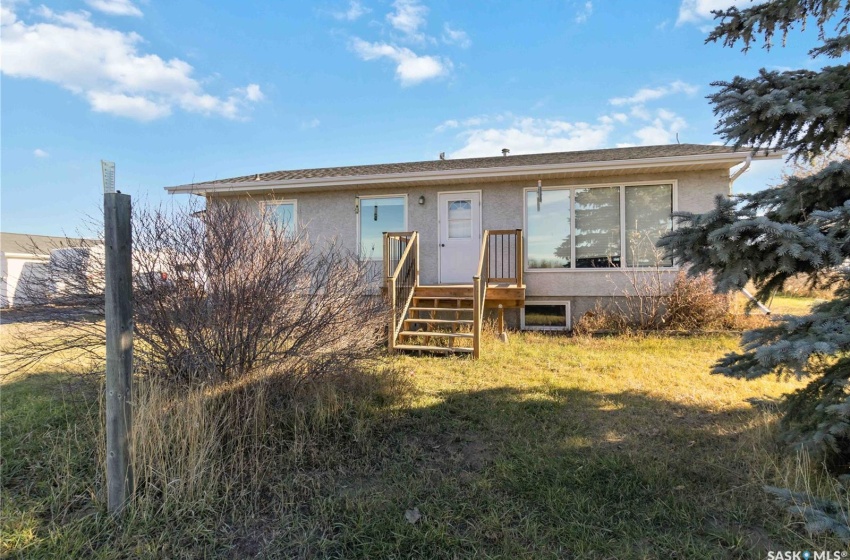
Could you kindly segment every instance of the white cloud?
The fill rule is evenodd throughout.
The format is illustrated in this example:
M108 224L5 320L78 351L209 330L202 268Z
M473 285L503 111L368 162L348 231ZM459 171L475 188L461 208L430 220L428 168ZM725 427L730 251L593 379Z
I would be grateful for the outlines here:
M441 55L421 54L404 45L412 45L418 51L426 46L437 47L440 42L434 37L425 33L429 9L418 0L395 0L392 4L392 10L384 16L392 29L382 30L389 36L388 40L370 42L359 37L352 38L349 44L350 49L366 62L384 58L395 62L397 80L404 86L413 85L429 80L448 75L455 68L450 58ZM441 40L443 44L467 48L472 44L467 32L444 22Z
M387 14L386 19L394 28L404 34L405 38L417 42L422 42L427 38L420 30L426 23L426 17L428 12L428 8L418 3L418 0L397 0L393 3L394 11Z
M666 109L659 109L651 123L642 127L633 133L638 140L639 144L646 145L651 145L668 144L676 142L677 137L677 133L681 132L687 125L684 119L678 115Z
M260 101L264 99L264 95L261 90L259 84L250 84L244 88L237 88L235 91L243 95L249 101L256 102Z
M758 5L766 0L682 0L676 25L681 25L687 23L693 23L698 24L713 19L712 10L725 10L732 6L739 7L745 5Z
M584 4L579 10L576 15L575 20L576 23L581 24L586 23L589 18L593 12L593 5L592 1L588 0Z
M304 130L312 129L316 128L320 126L321 122L318 118L314 118L308 121L303 121L301 124L301 129Z
M460 125L459 121L454 119L450 119L445 121L436 127L435 128L435 132L443 132L450 129L455 129Z
M428 55L418 55L410 49L385 43L371 43L355 37L351 43L351 48L362 59L366 61L387 58L396 63L396 75L403 86L413 85L448 74L452 67L451 61L447 59Z
M509 114L501 114L494 116L490 116L486 115L467 118L462 120L452 119L447 120L435 127L434 131L438 133L451 129L459 128L460 127L467 128L480 126L484 124L504 121L513 115Z
M138 46L144 39L135 32L124 32L94 25L86 12L56 13L43 6L35 12L43 21L27 23L18 19L12 9L3 6L0 32L3 38L0 71L10 77L36 79L54 83L86 99L95 111L146 121L162 118L177 108L190 112L239 120L250 105L262 99L263 95L257 83L235 89L225 96L216 96L205 92L200 81L192 77L193 67L181 59L162 60L158 55L139 53Z
M135 119L141 121L149 121L168 116L171 112L171 107L166 104L161 104L141 96L133 96L120 93L114 93L99 91L89 91L86 96L94 112L101 112Z
M634 105L630 110L630 115L635 118L645 120L649 120L652 118L650 113L644 105Z
M359 2L355 0L350 0L347 9L334 12L331 15L338 20L355 21L365 14L370 12L371 10L365 7Z
M465 31L451 27L450 23L445 23L443 27L443 32L442 39L445 44L456 45L462 48L467 48L471 45L471 41L468 35Z
M672 111L662 108L651 110L644 108L639 116L622 113L605 114L591 121L571 121L555 118L533 118L506 113L493 116L477 116L465 119L449 119L434 128L435 133L451 133L462 145L450 155L455 158L499 156L502 148L510 149L512 155L534 153L596 149L612 146L623 147L642 145L670 144L677 142L677 134L686 129L687 124L684 118Z
M39 148L38 148L33 151L33 155L36 157L41 158L45 158L49 157L49 153Z
M142 17L142 13L140 9L133 4L131 0L85 0L87 5L94 9L110 15Z
M612 98L609 103L616 106L625 105L637 105L662 98L673 94L682 93L689 95L693 95L698 91L698 87L679 80L677 80L666 86L662 86L655 88L645 88L639 89L633 96Z
M463 123L476 123L461 131L459 136L464 142L464 146L450 155L454 158L481 157L501 155L501 148L509 148L513 154L582 150L604 147L614 127L611 123L600 120L594 123L572 122L556 119L540 119L528 117L517 117L509 114L490 119L481 117L467 120ZM497 126L504 121L506 126ZM457 126L463 126L458 121Z
M600 117L600 121L606 123L611 124L618 123L622 124L628 122L628 115L621 113L614 113L609 115L604 115Z

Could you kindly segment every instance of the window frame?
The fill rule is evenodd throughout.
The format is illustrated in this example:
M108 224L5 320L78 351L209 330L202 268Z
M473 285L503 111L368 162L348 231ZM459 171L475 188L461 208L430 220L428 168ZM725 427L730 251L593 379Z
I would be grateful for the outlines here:
M542 187L542 191L553 190L570 190L570 218L571 262L569 268L529 268L527 244L529 235L528 220L527 192L537 192L537 187L525 187L522 192L522 210L524 238L524 248L523 269L524 273L574 273L601 272L610 273L616 271L647 271L651 270L672 271L679 271L679 265L653 267L643 266L625 266L626 259L625 194L626 188L632 186L649 186L665 184L672 184L672 212L678 212L678 179L662 179L658 180L622 182L592 184L555 184ZM609 188L619 186L620 208L620 244L621 260L624 266L604 268L576 268L575 263L575 189L594 188ZM673 219L673 229L677 229L677 223Z
M571 317L571 301L563 299L549 299L545 300L534 300L532 301L526 300L520 310L520 329L524 331L568 332L572 330ZM551 306L558 305L563 305L565 308L565 321L564 326L527 326L525 317L527 305L547 305Z
M293 225L292 232L293 236L297 236L299 231L298 210L298 206L297 199L283 199L270 198L261 201L261 212L264 216L268 211L268 206L274 206L287 204L291 204L293 207L293 219L292 217Z
M355 215L356 227L356 253L361 260L373 262L378 261L383 261L383 253L380 258L368 257L362 257L361 248L361 201L371 199L394 198L403 198L403 212L404 222L403 231L408 231L409 221L409 215L408 194L379 194L377 195L359 195L355 196L356 211Z

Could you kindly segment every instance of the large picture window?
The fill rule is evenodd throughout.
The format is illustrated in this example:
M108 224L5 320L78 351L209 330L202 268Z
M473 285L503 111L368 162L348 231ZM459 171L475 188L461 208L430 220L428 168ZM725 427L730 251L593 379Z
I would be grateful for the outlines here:
M584 269L622 267L673 266L672 260L662 258L655 245L659 238L673 228L674 184L663 184L549 188L543 190L542 200L538 203L536 189L525 192L526 234L526 262L528 269Z
M585 188L575 189L575 238L576 268L604 268L620 266L620 187L605 187L603 188Z
M631 267L662 266L672 266L672 259L663 259L661 251L656 248L656 243L662 235L673 230L673 206L672 185L662 184L660 185L625 186L625 221L626 243L626 264Z
M397 232L406 230L406 198L402 196L391 196L389 197L361 197L359 201L359 249L361 258L376 261L381 261L383 257L383 232Z
M538 211L537 204L537 194L534 190L526 192L527 239L527 260L529 268L569 268L571 261L571 238L570 217L571 191L567 189L555 190L546 190Z

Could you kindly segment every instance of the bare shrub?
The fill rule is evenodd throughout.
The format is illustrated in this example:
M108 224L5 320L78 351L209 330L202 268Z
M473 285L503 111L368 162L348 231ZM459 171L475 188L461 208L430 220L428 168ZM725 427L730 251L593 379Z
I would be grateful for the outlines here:
M165 216L158 210L137 213L139 223L157 226L138 229L134 254L139 284L135 303L143 359L155 366L164 365L169 376L188 375L220 379L243 375L258 368L286 368L287 375L319 375L331 369L345 368L374 354L378 345L384 305L370 290L364 263L334 244L319 248L307 242L303 233L296 234L290 229L249 208L241 201L222 200L211 203L200 218L184 212Z
M573 329L578 335L604 331L621 333L659 331L696 331L700 330L736 328L741 320L733 312L731 296L716 293L714 279L709 275L689 276L685 270L669 271L672 263L648 236L635 234L629 241L629 254L641 257L635 261L644 264L638 267L620 269L608 277L613 287L609 306L598 302L593 309L580 318Z
M665 328L677 330L697 330L709 328L722 328L730 311L730 296L716 293L714 281L710 275L704 274L694 277L689 277L684 271L680 271L677 275L666 298L665 304L664 323Z
M625 333L629 332L628 323L617 313L605 308L601 303L597 302L593 309L583 314L576 322L572 330L572 334L580 336L588 336L597 333L614 332L621 333Z
M203 212L194 207L136 206L133 212L133 303L136 344L135 357L137 371L174 380L223 381L265 369L300 380L342 370L373 357L380 341L385 304L372 293L364 263L353 254L332 243L320 247L309 243L305 236L265 215L251 201L225 200L212 201ZM27 367L60 354L86 355L96 360L103 360L104 330L103 317L104 253L101 245L53 252L48 290L43 286L29 286L34 293L44 293L27 312L39 320L40 329L28 329L28 339L15 346L20 350L4 357L11 369Z
M627 287L614 296L610 305L605 306L598 302L594 309L580 318L573 330L579 335L602 331L618 332L677 331L695 331L709 329L735 328L736 320L732 315L731 298L727 295L715 293L713 280L708 274L690 278L684 271L679 271L670 282L669 273L656 268L646 270L622 271L623 275L629 280Z
M795 275L786 280L781 291L782 294L796 297L830 299L834 296L838 276L837 271L833 274L824 274L823 277L812 278L802 275Z

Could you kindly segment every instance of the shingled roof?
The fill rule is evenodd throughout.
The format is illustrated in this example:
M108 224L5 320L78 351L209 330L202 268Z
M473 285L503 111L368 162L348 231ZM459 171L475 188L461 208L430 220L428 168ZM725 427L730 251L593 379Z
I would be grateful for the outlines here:
M737 152L732 148L727 146L692 144L663 145L546 153L475 158L452 159L339 167L286 170L262 173L203 182L191 184L193 188L242 183L253 181L287 181L311 179L387 175L426 172L504 168L541 165L574 164L600 162L623 161L658 158L695 156L717 154L732 154ZM173 189L188 187L191 185L182 185Z
M100 242L93 239L70 238L54 236L34 235L18 233L4 232L0 232L0 251L7 253L34 254L43 255L49 254L51 250L65 247L80 246L91 246Z

